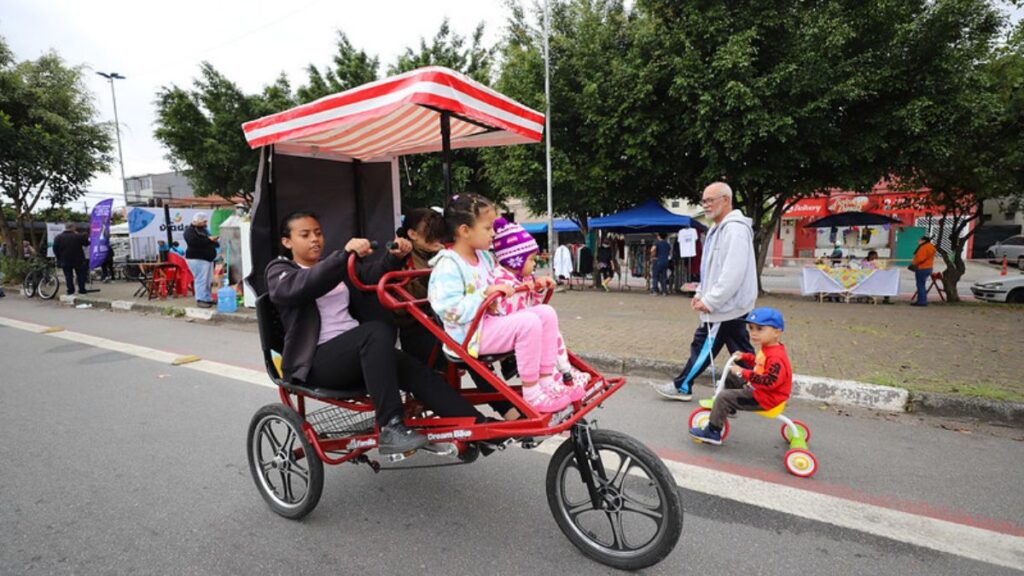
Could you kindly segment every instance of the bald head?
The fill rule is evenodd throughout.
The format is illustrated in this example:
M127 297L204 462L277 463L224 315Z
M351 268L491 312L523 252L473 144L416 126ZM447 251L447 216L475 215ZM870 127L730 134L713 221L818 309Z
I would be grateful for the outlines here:
M703 192L701 203L707 217L719 224L732 209L732 190L730 186L723 182L714 182L706 187Z

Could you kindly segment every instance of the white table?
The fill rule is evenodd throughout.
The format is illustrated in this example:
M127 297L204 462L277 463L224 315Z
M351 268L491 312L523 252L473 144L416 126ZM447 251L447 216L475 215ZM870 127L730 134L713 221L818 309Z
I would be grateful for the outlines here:
M838 280L827 272L816 267L811 267L802 269L801 284L802 295L838 294L848 299L852 297L894 297L899 295L900 273L899 269L869 270L862 270L866 274L851 286L845 286Z

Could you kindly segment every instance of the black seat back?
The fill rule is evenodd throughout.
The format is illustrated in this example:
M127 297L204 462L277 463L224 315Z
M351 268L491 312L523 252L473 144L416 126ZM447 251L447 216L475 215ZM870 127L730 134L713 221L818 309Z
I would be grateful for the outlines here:
M273 361L273 357L271 351L275 351L279 354L283 353L284 339L284 328L276 308L271 301L268 292L256 298L256 307L259 335L266 368L269 376L280 385L282 380Z

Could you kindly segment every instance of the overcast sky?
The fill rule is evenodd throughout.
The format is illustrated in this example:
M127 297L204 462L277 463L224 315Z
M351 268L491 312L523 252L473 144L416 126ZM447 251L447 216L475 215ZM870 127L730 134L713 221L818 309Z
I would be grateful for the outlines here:
M305 67L311 62L324 67L334 53L335 30L343 29L354 46L380 58L383 72L407 46L417 46L421 37L431 38L447 15L455 31L467 37L481 21L486 25L485 43L492 44L499 38L508 15L503 0L273 0L177 0L172 2L95 0L4 0L0 16L0 30L19 59L33 59L53 48L70 64L82 64L93 70L119 73L128 78L117 82L117 96L126 175L166 172L171 168L162 147L153 139L155 94L161 86L176 84L189 87L201 61L206 60L248 92L258 91L283 71L296 87L306 80ZM96 177L86 198L90 206L105 197L122 197L119 170L115 162L110 173ZM96 99L96 105L103 120L114 118L109 83L92 72L85 78ZM1013 19L1019 19L1024 9L1017 9Z
M161 86L172 84L189 86L202 60L207 60L247 92L256 92L284 71L295 87L306 80L305 67L312 62L322 67L328 64L335 48L336 29L344 30L354 46L380 58L382 74L406 47L417 46L421 37L432 38L447 15L455 32L468 37L480 21L486 24L485 43L494 43L500 36L508 14L501 0L295 0L288 2L261 0L177 0L172 2L93 0L88 2L47 0L4 0L0 15L0 30L18 59L33 59L53 48L70 64L83 64L93 70L120 73L128 79L117 82L116 89L126 176L171 170L163 149L153 137L155 95ZM110 173L96 177L86 198L90 207L104 197L115 197L115 205L124 205L119 170L115 161ZM86 77L102 120L114 119L108 81L91 72Z

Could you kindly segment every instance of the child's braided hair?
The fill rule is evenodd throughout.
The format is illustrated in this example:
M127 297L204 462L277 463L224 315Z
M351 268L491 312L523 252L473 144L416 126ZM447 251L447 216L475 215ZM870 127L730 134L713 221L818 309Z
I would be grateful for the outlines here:
M449 234L454 236L458 228L463 225L473 227L481 213L489 208L493 209L494 205L490 200L478 194L472 193L462 193L452 197L444 212L444 218Z

